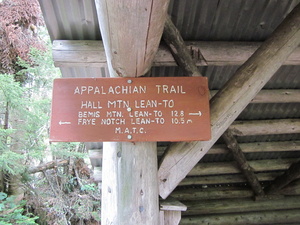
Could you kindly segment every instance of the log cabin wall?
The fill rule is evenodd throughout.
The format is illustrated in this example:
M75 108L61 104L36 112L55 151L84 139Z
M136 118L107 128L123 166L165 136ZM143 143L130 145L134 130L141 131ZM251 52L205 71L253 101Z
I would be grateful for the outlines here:
M246 43L250 42L255 45L259 45L267 39L288 14L300 1L296 0L284 0L280 1L268 0L255 1L249 0L237 0L233 1L223 0L175 0L170 2L169 15L186 43L193 58L197 63L199 49L207 61L207 65L197 64L201 75L208 77L209 85L212 95L223 87L225 83L229 80L252 51ZM170 195L187 206L180 224L299 224L300 218L300 182L298 177L276 193L262 197L255 195L250 185L238 166L233 156L226 146L224 140L220 138L207 153L179 184ZM286 172L293 163L298 163L300 155L300 58L295 49L293 60L283 65L273 76L253 100L242 112L231 126L235 138L264 190L272 184L275 179ZM72 47L72 42L68 45L59 44L61 40L82 41L101 41L101 36L98 23L96 9L93 0L77 1L39 0L51 38L59 46L58 51L70 50L72 54L79 54ZM61 70L64 77L105 77L108 72L104 63L100 65L91 58L91 61L75 65L68 61L55 61ZM155 62L148 76L186 76L184 70L168 59L166 63L162 62L165 57L162 46L162 54L157 57L159 62ZM160 159L170 143L158 143L158 158ZM202 41L216 43L208 53L201 49ZM88 56L103 54L100 49L93 53L86 45L80 45ZM232 51L219 52L223 44ZM95 149L100 148L101 144L94 143L88 146ZM198 48L194 43L200 43Z

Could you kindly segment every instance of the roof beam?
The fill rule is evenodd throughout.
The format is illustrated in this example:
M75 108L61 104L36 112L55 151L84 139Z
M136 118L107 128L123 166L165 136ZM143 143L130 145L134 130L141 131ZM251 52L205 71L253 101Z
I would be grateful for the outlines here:
M161 197L166 198L184 178L212 146L242 111L246 107L293 51L300 43L300 3L287 17L277 29L273 33L270 38L263 43L260 47L239 69L218 93L210 100L212 138L210 141L196 142L182 142L174 143L168 148L164 158L160 165L159 172L159 187Z
M202 59L197 56L200 49L202 54L205 59L208 66L242 65L258 48L263 43L259 42L210 42L199 41L195 42L184 42L192 56L194 56L194 61L198 67L206 64ZM107 64L107 60L105 55L103 43L102 41L87 40L54 40L53 45L53 55L54 65L58 67L83 67L87 66L92 67L105 67ZM175 66L177 65L169 49L165 45L161 44L156 54L155 54L152 66ZM283 65L300 65L300 47L297 47L293 53L284 61Z

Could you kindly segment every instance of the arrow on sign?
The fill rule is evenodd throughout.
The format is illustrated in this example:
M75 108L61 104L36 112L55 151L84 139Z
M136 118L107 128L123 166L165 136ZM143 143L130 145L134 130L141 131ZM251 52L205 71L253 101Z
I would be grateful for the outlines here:
M200 116L202 116L202 112L200 111L196 113L189 113L189 115Z
M68 125L72 123L70 122L64 122L60 121L59 124L60 125Z

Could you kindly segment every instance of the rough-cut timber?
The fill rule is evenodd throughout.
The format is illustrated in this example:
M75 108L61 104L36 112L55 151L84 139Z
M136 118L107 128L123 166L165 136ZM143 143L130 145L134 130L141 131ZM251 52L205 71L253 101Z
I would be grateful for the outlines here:
M105 224L118 225L124 224L137 225L143 224L148 225L159 224L158 188L157 171L157 151L155 142L125 143L116 143L106 142L103 147L103 175L102 194L101 223ZM168 7L169 0L135 0L129 1L107 0L97 0L95 1L107 62L110 77L136 77L144 75L151 67L153 59L157 51L162 34Z
M197 53L201 50L201 52L206 61L208 66L218 66L241 65L253 54L262 43L258 42L210 42L199 41L195 42L185 42L189 52L194 53L193 61L198 66L203 66L203 59L199 58ZM53 58L55 66L60 67L105 67L107 64L107 60L105 55L103 43L102 41L87 40L55 40L53 43ZM153 62L153 66L176 66L175 60L167 46L164 45L160 45L158 51L155 55ZM300 47L297 47L294 51L283 64L286 65L300 65Z
M278 177L267 187L266 188L266 194L274 194L281 190L284 187L296 179L300 176L300 161L297 162L292 164L286 172L285 170L285 173Z
M253 169L249 164L236 139L233 135L230 129L227 129L222 136L223 139L227 145L228 149L230 150L234 157L234 158L242 172L245 176L250 184L253 190L256 195L264 195L264 193L263 189L258 180L258 179L255 174Z
M266 41L260 47L238 70L226 84L211 100L211 110L212 140L203 142L181 142L172 144L168 149L163 160L160 165L159 172L159 185L160 195L164 198L166 198L212 146L242 111L251 101L283 63L292 52L300 43L300 6L299 4L273 33L271 37Z

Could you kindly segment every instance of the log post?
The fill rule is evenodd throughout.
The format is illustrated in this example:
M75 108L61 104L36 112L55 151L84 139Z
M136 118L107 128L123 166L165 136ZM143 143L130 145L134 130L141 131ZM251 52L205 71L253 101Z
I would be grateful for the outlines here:
M124 224L133 225L138 225L143 224L148 225L159 224L159 211L158 190L157 167L157 148L155 142L120 143L106 142L103 146L103 169L102 202L102 223L110 225L120 225ZM169 0L135 0L129 1L107 0L95 0L102 37L107 60L107 64L110 77L136 77L144 75L150 68L161 38L167 12Z
M210 100L212 137L211 141L197 142L182 142L174 143L168 148L166 153L160 166L158 174L160 183L159 188L161 197L166 198L185 177L189 172L206 153L256 95L279 68L296 47L300 44L300 3L273 33L271 37L263 43L260 47L238 70L233 76L215 96Z

